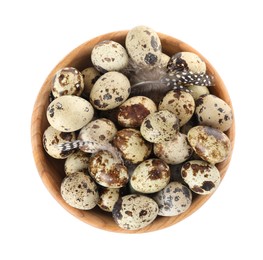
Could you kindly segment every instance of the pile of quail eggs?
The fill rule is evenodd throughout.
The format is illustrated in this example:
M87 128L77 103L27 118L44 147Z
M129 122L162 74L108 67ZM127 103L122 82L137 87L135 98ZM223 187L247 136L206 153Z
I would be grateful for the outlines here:
M231 150L230 140L224 132L230 128L233 119L230 106L223 100L209 93L209 86L199 85L198 76L206 74L206 63L195 54L190 52L175 53L171 58L162 52L161 42L156 32L145 26L137 26L128 32L124 46L111 40L103 41L95 45L91 54L92 65L80 72L77 68L69 67L60 69L54 76L51 87L51 96L46 115L50 125L43 134L43 145L46 152L52 157L58 159L65 159L65 177L61 184L61 194L66 203L77 209L88 210L98 207L112 216L119 227L130 230L135 230L145 227L154 221L157 216L176 216L188 210L194 194L205 195L214 192L220 183L220 174L216 165L227 158ZM135 68L145 71L158 70L168 73L185 72L180 75L197 75L195 84L179 84L169 89L160 96L160 101L156 102L149 97L147 90L144 95L132 95L133 86L132 77ZM140 87L142 92L151 86L143 83ZM161 82L158 89L162 88Z

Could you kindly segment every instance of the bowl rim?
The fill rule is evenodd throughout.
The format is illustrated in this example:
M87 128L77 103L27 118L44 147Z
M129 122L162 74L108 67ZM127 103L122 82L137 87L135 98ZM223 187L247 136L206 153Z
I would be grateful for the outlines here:
M104 216L97 215L96 211L91 210L87 212L80 210L74 208L65 203L60 194L60 188L58 185L60 178L55 176L51 177L51 166L55 169L61 167L61 160L58 160L58 165L47 165L46 158L47 155L44 150L42 142L43 131L39 130L46 124L43 114L47 107L48 99L44 100L50 94L50 84L54 75L58 70L71 64L72 67L83 58L82 52L86 53L90 53L95 44L103 40L114 40L123 43L128 30L111 32L98 36L83 43L68 53L50 72L39 91L33 109L31 120L31 143L33 156L38 173L44 185L57 202L71 214L82 221L94 227L107 231L123 233L142 233L156 231L172 226L191 215L201 207L214 193L207 195L198 195L195 200L187 211L175 217L158 217L147 227L137 230L128 230L122 229L115 224L112 217L112 223L103 211ZM215 77L216 81L220 87L219 89L215 88L214 91L219 91L219 94L224 96L224 101L231 107L233 114L233 123L230 129L225 132L228 136L231 142L231 151L227 159L223 162L216 165L219 169L221 176L221 183L230 164L235 141L235 122L233 106L228 92L222 79L216 70L204 56L189 45L173 37L162 33L158 33L161 40L162 46L167 46L164 53L171 55L171 49L179 49L194 52L205 61L209 72Z

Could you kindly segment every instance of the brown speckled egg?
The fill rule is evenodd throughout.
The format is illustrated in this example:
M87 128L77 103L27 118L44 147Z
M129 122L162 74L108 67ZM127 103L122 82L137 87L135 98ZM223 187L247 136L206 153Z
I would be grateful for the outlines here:
M91 104L86 100L80 97L76 96L69 95L65 95L57 98L50 103L47 109L47 119L51 126L60 131L65 132L72 132L81 129L85 125L90 122L94 114L94 110Z
M171 112L167 110L162 110L150 114L144 119L140 128L141 133L144 138L148 141L154 143L156 143L168 141L174 139L177 134L179 130L179 120L176 116L176 115Z
M156 112L157 108L155 104L152 100L147 97L141 96L135 96L128 99L121 105L120 104L118 115L118 121L121 126L126 127L135 127L133 128L140 127L140 126L145 117L151 113Z
M154 154L159 158L165 161L166 163L171 164L178 164L183 162L190 158L190 155L191 157L193 151L191 147L188 143L186 134L178 133L178 135L173 139L164 143L158 143L154 144Z
M104 118L101 118L94 120L89 123L82 128L79 133L78 138L79 140L84 141L94 141L101 144L111 142L117 131L117 130L113 122L108 119ZM84 146L80 147L81 150L88 153L92 153L94 148L90 143L88 146Z
M124 229L131 230L137 230L147 226L154 221L157 216L158 212L158 206L156 202L152 199L143 195L131 194L132 195L127 195L119 199L114 206L113 211L113 217L118 226Z
M144 193L152 193L157 192L164 188L169 182L170 178L170 171L169 167L163 160L155 158L151 159L149 159L139 164L135 169L131 177L130 182L131 185L133 189L139 192Z
M118 149L121 153L123 158L131 163L135 164L141 162L147 158L150 154L152 149L152 144L144 140L140 132L140 131L130 128L126 128L128 129L123 129L119 131L118 131L113 140L113 142L114 146L118 148Z
M158 110L167 110L175 114L178 118L180 122L180 126L182 126L189 121L194 113L195 109L195 102L191 94L184 91L178 90L172 90L167 93L163 98L159 104Z
M130 83L127 77L121 73L115 71L111 71L106 73L98 79L91 90L90 95L90 100L96 109L101 110L108 110L117 107L123 103L129 96L131 90Z
M189 52L180 52L175 54L171 57L167 67L168 71L168 72L183 71L191 71L194 73L205 73L206 71L206 65L204 61L197 55L195 53Z
M189 186L190 189L194 192L198 194L205 195L209 194L215 191L218 186L219 186L221 178L220 179L220 174L217 168L213 165L207 162L200 160L193 160L185 163L184 164L181 169L181 174L184 180Z
M84 83L84 87L83 94L87 97L89 97L91 90L93 86L98 79L101 75L94 67L88 67L81 72L83 77Z
M82 94L84 87L84 81L81 73L76 69L72 67L67 67L59 70L55 75L53 79L52 86L52 93L55 98L60 96L67 95L74 95L79 96Z
M180 214L184 212L190 207L192 200L192 194L190 190L185 186L182 184L178 182L170 182L165 188L157 193L153 198L157 203L159 208L159 210L158 215L163 216L175 216Z
M210 126L214 128L216 128L224 132L230 128L232 124L233 119L232 110L230 106L223 100L215 96L216 95L208 94L210 95L205 95L196 100L196 111L197 117L200 124Z
M189 143L192 147L197 155L199 156L204 160L210 163L215 164L224 161L228 156L231 150L231 144L228 136L221 131L217 129L211 127L205 126L196 126L190 129L187 136Z
M74 132L71 132L67 133L59 131L55 129L51 126L49 126L45 131L43 135L43 146L46 152L52 157L58 159L64 159L66 158L74 152L72 151L68 151L62 152L58 147L58 145L67 142L71 142L76 140L76 136Z
M158 65L161 58L162 51L161 50L161 42L157 33L150 28L145 26L138 26L128 31L125 42L128 53L132 60L137 64L141 66L147 66L147 67L151 66Z
M191 92L190 93L193 97L195 101L202 95L205 95L210 93L208 88L205 86L194 85L190 85L189 87L188 85L188 88Z
M88 210L93 208L96 206L99 199L99 196L97 187L95 183L91 178L90 176L86 175L82 172L76 172L67 177L62 181L61 188L61 194L66 203L75 208L84 210Z
M88 164L90 156L90 155L81 151L76 151L68 157L67 158L65 161L64 168L64 170L67 176L68 176L73 173L78 172L82 172L86 173L88 170Z
M100 42L94 46L94 47L91 54L91 59L93 64L97 69L99 71L103 73L110 71L118 71L124 69L128 64L128 55L125 49L120 43L110 40L107 40Z
M104 188L104 187L100 189L99 194L99 200L97 205L103 210L108 212L112 212L113 208L115 204L119 198L120 193L119 189L115 188Z
M104 187L114 188L118 188L122 187L126 185L129 179L129 177L127 169L123 164L119 163L116 159L110 152L103 150L102 150L92 155L89 161L89 169L90 175L94 178L97 183Z

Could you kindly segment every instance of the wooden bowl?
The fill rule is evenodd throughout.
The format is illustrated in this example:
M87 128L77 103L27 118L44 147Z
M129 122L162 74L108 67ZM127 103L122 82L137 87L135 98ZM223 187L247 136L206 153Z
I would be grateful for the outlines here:
M198 195L194 197L191 207L185 212L177 216L171 217L158 217L148 226L136 231L130 231L119 228L114 221L110 213L104 212L97 208L88 211L80 210L74 208L65 203L60 194L60 184L65 176L64 169L64 160L58 160L50 157L44 150L42 143L42 137L45 130L49 125L46 116L46 111L48 104L49 96L51 89L51 82L53 77L58 70L64 67L71 66L76 68L80 71L91 65L91 61L90 57L93 46L99 42L105 40L113 40L120 43L124 46L125 38L128 31L118 31L99 36L91 40L84 43L69 53L50 73L44 83L37 97L32 115L31 136L33 154L37 169L42 180L47 189L53 196L66 210L77 218L97 228L109 231L127 233L141 233L159 230L173 225L189 216L202 206L212 195ZM175 38L159 33L162 44L163 52L169 55L172 55L177 52L184 51L194 52L198 55L206 62L208 74L214 75L215 79L215 87L210 87L210 92L221 98L232 107L230 98L222 79L213 67L201 54L185 43ZM232 150L230 156L223 162L217 165L223 179L225 175L231 159ZM232 126L226 133L230 139L233 150L235 133L234 121Z

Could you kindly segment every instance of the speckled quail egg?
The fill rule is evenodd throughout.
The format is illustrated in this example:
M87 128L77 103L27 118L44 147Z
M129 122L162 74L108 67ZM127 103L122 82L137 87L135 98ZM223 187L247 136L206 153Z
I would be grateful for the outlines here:
M94 141L101 144L105 144L111 141L115 135L117 131L117 130L113 122L108 119L104 118L101 118L94 120L89 123L82 128L81 129L78 136L78 139L82 141ZM85 152L89 153L93 153L95 147L95 151L97 149L95 146L94 148L90 142L87 146L81 146L80 149Z
M179 120L176 116L176 115L171 112L167 110L162 110L150 114L144 119L140 128L141 133L144 138L148 141L154 143L156 143L168 141L173 139L177 134L179 130Z
M84 86L83 95L86 95L84 96L89 97L91 90L93 86L98 79L101 75L94 67L88 67L81 72L83 77L84 82Z
M170 72L181 71L191 71L194 73L205 73L206 71L206 65L204 61L197 55L195 53L189 52L178 52L171 57L167 67L169 74Z
M94 46L94 47L91 54L91 59L93 64L96 68L99 71L103 73L110 71L119 71L125 68L128 64L128 56L127 52L123 46L119 43L111 40L106 40L101 42L100 42Z
M64 168L64 170L67 176L68 176L73 173L78 172L82 172L86 173L88 170L88 164L90 156L90 155L79 150L70 155L65 161Z
M131 90L130 83L127 77L121 73L116 71L112 71L106 73L98 79L91 90L90 95L90 100L96 109L101 110L108 110L117 107L123 103L129 96Z
M194 85L190 85L189 87L188 85L188 88L191 92L190 93L193 97L195 101L202 95L208 94L210 93L208 88L205 86Z
M114 188L118 188L122 187L126 185L129 179L127 168L114 157L113 154L105 150L102 150L92 155L89 161L89 169L90 175L94 178L97 183L104 187Z
M145 26L138 26L128 31L125 42L126 48L131 59L137 64L141 66L147 66L147 67L151 66L158 65L161 58L162 53L161 48L161 42L157 33L150 28Z
M193 151L191 147L188 143L186 134L178 133L176 137L173 139L164 143L155 143L154 146L154 153L156 156L164 161L169 164L177 164L181 163L185 161L191 157Z
M127 128L118 131L113 140L113 142L114 146L118 148L122 155L122 158L126 160L131 163L135 164L141 162L147 158L150 154L152 149L152 144L144 140L140 132L140 131L131 128Z
M184 180L189 186L190 189L194 192L198 194L205 195L209 194L216 190L216 189L220 183L221 177L220 179L220 174L217 168L213 165L207 162L200 160L193 160L185 163L184 164L181 169L181 174Z
M157 192L164 188L169 182L170 178L170 171L169 167L163 160L155 158L151 159L146 160L138 165L135 169L130 179L130 183L133 189L134 189L139 192L144 193L152 193Z
M88 210L94 208L97 204L99 197L97 186L90 176L86 175L82 172L76 172L64 178L61 185L61 194L66 203L75 208L84 210Z
M167 93L163 98L159 104L158 110L167 110L173 113L178 117L180 124L180 126L182 126L189 121L194 113L195 109L195 102L191 94L184 91L178 90L172 90Z
M145 117L151 113L156 112L157 108L155 104L152 100L147 97L143 96L135 96L126 100L123 104L119 106L119 111L117 116L118 118L118 122L121 126L126 127L135 127L133 128L140 127L140 126Z
M189 130L187 137L189 142L196 154L206 161L210 163L215 164L224 161L228 156L231 150L231 144L228 136L221 131L217 129L211 127L205 126L195 126Z
M99 191L99 200L97 204L101 209L108 212L112 212L113 208L115 204L119 198L120 194L120 190L116 188L106 188L102 187Z
M58 148L58 145L67 142L71 142L76 140L76 136L74 132L71 132L67 133L59 131L55 129L51 126L49 126L45 131L43 135L43 146L46 152L52 157L58 159L64 159L66 158L74 152L72 151L60 151L62 150Z
M180 214L184 212L190 207L192 200L192 194L190 190L184 185L178 182L170 182L165 188L157 193L153 198L157 203L159 208L159 210L158 215L163 216L175 216Z
M53 79L52 86L52 93L55 98L60 96L67 95L74 95L79 96L82 94L84 87L84 81L81 72L80 72L76 69L72 67L67 67L59 70L55 75Z
M50 103L47 109L47 119L51 126L60 131L65 132L72 132L81 129L85 125L90 122L94 114L94 110L91 104L86 100L80 97L76 96L69 95L65 95L57 98Z
M131 230L137 230L147 226L154 221L157 216L158 212L158 206L156 202L151 198L142 195L134 194L130 194L132 195L127 195L120 198L114 206L113 211L113 217L118 226L124 229Z
M230 106L223 100L215 96L216 95L208 94L210 95L205 95L200 97L196 102L196 113L198 120L200 124L210 126L214 128L216 128L224 132L230 128L232 124L233 119L232 110Z

